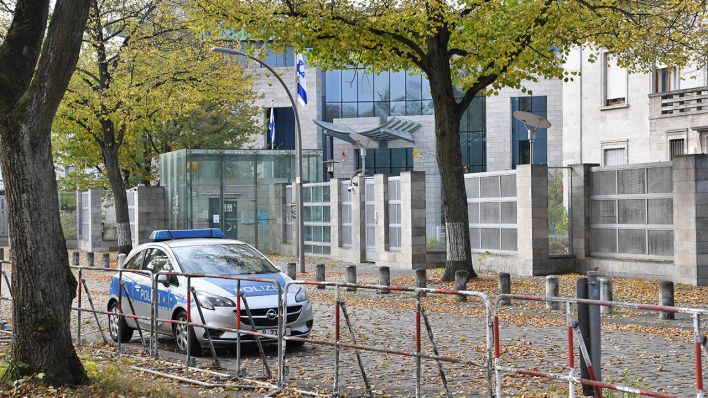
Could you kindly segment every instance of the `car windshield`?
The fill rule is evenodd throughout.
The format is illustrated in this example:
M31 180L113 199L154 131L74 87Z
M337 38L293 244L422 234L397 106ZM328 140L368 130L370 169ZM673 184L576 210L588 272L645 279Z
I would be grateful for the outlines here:
M172 250L184 273L197 273L227 275L258 274L279 272L264 256L246 244L211 244L203 245L173 247Z

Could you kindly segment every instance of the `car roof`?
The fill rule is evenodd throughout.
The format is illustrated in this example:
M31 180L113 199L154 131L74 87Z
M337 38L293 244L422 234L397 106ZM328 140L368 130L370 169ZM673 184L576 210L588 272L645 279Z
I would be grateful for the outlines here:
M187 239L178 239L168 240L156 242L150 242L139 246L139 250L149 245L160 244L165 245L170 248L175 247L198 246L202 246L220 244L245 244L244 242L237 240L227 239L205 238L191 238Z

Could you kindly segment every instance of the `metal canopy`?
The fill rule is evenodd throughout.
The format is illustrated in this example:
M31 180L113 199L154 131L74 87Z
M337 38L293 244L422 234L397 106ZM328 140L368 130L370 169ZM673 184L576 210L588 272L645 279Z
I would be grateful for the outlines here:
M417 122L395 118L392 118L381 125L375 128L363 131L357 131L345 125L337 125L333 123L315 120L313 122L322 128L324 134L365 148L370 148L385 147L389 141L402 140L411 143L415 143L412 133L422 126Z

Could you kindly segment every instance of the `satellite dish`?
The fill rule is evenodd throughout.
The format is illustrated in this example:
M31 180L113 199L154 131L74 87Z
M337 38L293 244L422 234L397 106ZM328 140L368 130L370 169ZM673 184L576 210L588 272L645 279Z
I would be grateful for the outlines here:
M527 127L540 128L550 128L551 124L548 120L540 116L530 112L520 111L514 111L513 114L514 118L524 123Z

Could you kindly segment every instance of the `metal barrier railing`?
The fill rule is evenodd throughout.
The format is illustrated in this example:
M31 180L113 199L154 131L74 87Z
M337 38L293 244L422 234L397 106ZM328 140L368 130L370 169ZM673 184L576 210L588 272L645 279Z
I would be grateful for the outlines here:
M340 366L340 353L343 348L354 350L360 372L369 397L372 392L359 352L366 351L416 358L416 397L420 397L422 393L421 382L421 359L436 360L441 380L446 391L447 397L451 396L443 368L442 362L474 366L486 369L487 392L489 397L493 395L492 360L492 334L491 303L489 297L482 292L396 286L331 282L321 282L298 280L286 282L284 292L286 296L290 286L304 285L335 288L335 337L334 341L283 335L283 341L301 341L310 344L330 346L334 347L334 371L333 394L340 394L339 370ZM415 352L375 347L358 344L344 302L341 298L340 288L348 288L384 291L408 292L415 293L416 301L415 336ZM422 305L421 298L423 294L446 295L473 297L481 300L485 306L486 322L485 330L486 336L486 354L485 363L481 363L448 356L439 355L433 336L433 332L425 310ZM421 353L421 321L425 325L433 350L433 355ZM344 318L352 343L342 343L340 332L341 314ZM287 374L284 356L279 362L282 367L280 374ZM281 308L280 315L285 318L285 312Z
M509 373L568 382L568 397L574 398L577 384L587 385L594 388L596 397L602 398L602 390L606 389L634 394L641 396L667 398L677 398L676 396L661 392L645 390L621 384L607 383L596 380L594 369L602 364L593 364L579 328L573 317L573 305L594 305L606 307L614 307L646 311L689 314L693 318L696 394L697 398L704 398L702 359L701 346L705 351L708 358L708 338L701 333L701 316L708 315L708 310L701 309L645 304L564 297L550 297L514 294L501 294L496 297L494 309L493 331L494 335L494 365L496 392L496 398L502 398L502 388L501 377L502 373ZM499 310L503 301L512 299L526 301L566 303L568 357L567 374L552 373L533 369L519 368L501 365L501 347L499 317ZM574 336L578 341L580 351L591 379L586 379L576 376L574 352Z
M154 274L147 271L70 266L78 275L77 305L70 308L77 312L77 341L81 346L81 313L92 313L103 341L110 342L105 336L98 315L117 316L113 312L96 309L84 276L85 272L107 272L118 275L118 318L135 320L144 350L154 357L159 357L158 336L158 322L204 330L215 365L219 365L210 332L214 330L235 333L237 345L237 370L239 379L243 376L241 358L241 335L254 336L259 349L266 379L272 376L260 339L274 341L277 345L277 385L262 383L261 388L279 389L285 386L287 371L285 353L287 341L302 341L310 344L334 347L334 372L333 391L336 395L340 390L340 354L343 349L355 350L359 369L367 391L371 396L371 388L360 355L360 350L416 358L416 396L421 396L421 363L423 359L436 361L440 377L448 397L450 393L442 363L452 363L478 367L486 370L488 396L502 397L502 373L509 373L568 382L569 397L574 397L576 385L587 385L594 388L598 397L602 397L602 390L606 389L655 397L674 397L669 394L595 380L592 363L580 331L573 319L573 306L579 304L617 307L638 310L689 314L693 319L696 393L697 398L704 398L702 359L702 349L708 355L708 338L701 332L701 317L708 316L708 310L700 309L563 297L548 297L512 294L503 294L496 297L493 315L491 302L488 296L482 292L410 287L296 280L287 282L283 288L275 279L240 276L162 272ZM502 300L513 300L565 303L568 341L568 373L553 373L532 369L517 368L502 365L499 314ZM415 350L409 351L358 344L346 306L340 294L342 288L397 291L415 293ZM485 309L486 357L484 363L439 354L430 323L420 298L425 294L473 297L482 301ZM324 340L286 335L288 296L289 288L296 285L331 287L335 288L335 340ZM193 278L211 278L236 281L235 327L231 328L207 325L202 313L202 306L192 285ZM247 297L242 293L241 284L245 281L274 284L278 296L277 317L277 335L258 333L252 317ZM158 317L158 280L161 276L186 278L187 292L186 307L187 317L185 321ZM141 274L150 277L151 291L150 300L151 316L137 315L129 294L124 294L123 273ZM577 339L581 354L590 372L590 380L576 375L574 352L574 339ZM11 280L2 266L10 261L0 260L0 303L13 300L3 295L3 282L9 289ZM425 327L432 347L433 355L422 352L422 327ZM340 333L342 317L352 343L343 342ZM241 322L242 303L252 329L243 329ZM140 320L149 322L149 341L147 344L140 325ZM201 322L193 322L192 307L198 311ZM124 313L122 301L125 296L131 313ZM194 366L188 346L187 353L187 367ZM84 292L91 308L83 308ZM118 353L122 353L120 337L116 345Z

